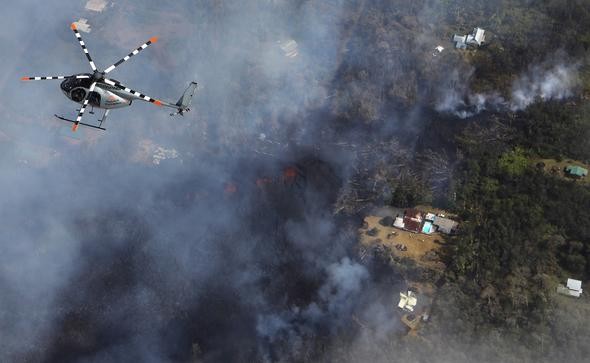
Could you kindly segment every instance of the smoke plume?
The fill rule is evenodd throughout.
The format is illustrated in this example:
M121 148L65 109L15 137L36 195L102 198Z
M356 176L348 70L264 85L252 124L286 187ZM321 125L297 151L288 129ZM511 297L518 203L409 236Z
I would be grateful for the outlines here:
M541 64L531 66L528 71L518 77L512 84L509 99L504 98L499 92L485 93L475 93L471 91L469 84L473 76L473 69L460 74L459 70L454 70L450 75L447 83L450 87L442 89L434 108L440 112L452 114L462 119L474 116L483 111L504 112L510 111L514 112L523 110L535 102L539 102L551 100L561 100L573 97L579 84L578 77L578 65L574 63L555 63L555 61L548 61Z

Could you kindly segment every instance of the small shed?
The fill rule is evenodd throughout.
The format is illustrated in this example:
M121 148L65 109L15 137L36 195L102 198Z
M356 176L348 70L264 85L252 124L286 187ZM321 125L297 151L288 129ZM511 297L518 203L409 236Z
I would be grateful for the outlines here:
M298 44L295 40L291 39L287 40L278 42L280 47L282 50L285 56L289 58L295 58L298 54Z
M557 292L564 295L576 297L580 297L582 293L582 281L569 278L568 278L566 287L560 284L557 288Z
M403 218L399 217L396 217L394 221L393 226L397 228L402 229L404 228L404 223Z
M444 49L445 48L440 45L439 45L435 47L432 55L436 57L439 54L443 52Z
M107 0L88 0L88 1L85 6L85 9L88 10L97 12L101 12L103 11L107 4Z
M415 307L417 304L417 298L414 292L408 290L406 294L402 292L400 292L400 300L398 304L399 308L406 311L413 312Z
M565 173L573 177L582 178L587 176L588 172L588 170L582 167L573 165L569 165L565 167Z

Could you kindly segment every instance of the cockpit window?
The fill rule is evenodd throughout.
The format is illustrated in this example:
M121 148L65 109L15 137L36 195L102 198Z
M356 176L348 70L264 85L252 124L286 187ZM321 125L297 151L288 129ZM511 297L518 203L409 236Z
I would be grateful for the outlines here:
M68 78L61 83L61 89L66 92L70 92L73 89L79 87L88 88L91 86L92 82L93 81L89 78L83 79L77 79L73 77L69 78Z

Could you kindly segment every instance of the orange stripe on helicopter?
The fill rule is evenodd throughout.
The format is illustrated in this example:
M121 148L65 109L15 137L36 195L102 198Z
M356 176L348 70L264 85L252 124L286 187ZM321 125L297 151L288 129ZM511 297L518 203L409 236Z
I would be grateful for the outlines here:
M73 30L77 30L77 27L75 23L71 23L71 29Z
M154 104L158 106L162 106L162 102L158 100L156 100L155 99Z
M72 131L75 132L76 132L78 128L78 124L76 124L74 123L72 127Z
M151 42L152 43L156 43L158 41L158 37L153 37L149 39Z
M23 77L22 76L21 81L25 81L30 80L30 77Z

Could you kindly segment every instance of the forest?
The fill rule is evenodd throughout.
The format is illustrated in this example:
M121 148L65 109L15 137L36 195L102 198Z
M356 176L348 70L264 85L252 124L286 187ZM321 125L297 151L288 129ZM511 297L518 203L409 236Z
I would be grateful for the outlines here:
M590 30L590 7L583 1L559 1L525 2L526 10L513 1L499 1L492 13L488 26L495 30L494 44L473 55L471 62L475 67L472 89L507 89L516 75L546 52L558 52L569 61L580 63L578 96L565 101L548 101L540 99L524 110L508 113L491 112L465 125L455 140L460 155L453 179L456 196L452 205L463 221L460 234L450 239L445 258L449 267L436 310L440 315L435 320L446 328L432 324L430 334L441 334L474 347L473 356L486 361L555 361L566 359L580 362L587 359L589 352L584 342L589 338L588 319L580 305L571 304L555 294L556 285L570 277L586 281L590 278L590 188L585 184L547 172L536 160L551 159L587 163L590 159L590 114L588 69ZM568 319L567 315L578 316L578 320Z
M429 21L451 32L476 24L492 32L489 43L476 51L449 55L440 61L447 67L452 61L465 66L469 92L494 93L497 98L508 99L519 74L530 71L532 64L541 64L551 57L576 68L575 94L562 100L548 100L538 96L527 107L508 111L491 107L464 120L435 115L423 125L417 144L413 175L420 175L411 182L404 175L390 179L392 193L390 203L397 208L426 203L453 210L462 220L460 234L448 238L443 257L448 266L434 310L433 322L425 328L424 334L427 344L402 344L376 348L389 352L372 356L376 360L395 354L412 359L419 357L427 361L433 357L446 361L520 362L525 361L586 361L590 355L586 342L590 335L587 302L576 304L555 294L556 286L570 277L584 281L590 279L590 188L588 184L552 173L545 169L541 159L582 163L590 162L590 8L586 1L505 1L442 2L429 9ZM419 90L420 78L430 78L433 68L412 64L393 83L388 98L398 106L413 105L421 96L430 101L436 97L436 89ZM450 155L455 167L442 192L431 187L433 172L424 170L423 157L433 151ZM375 15L372 20L397 18L402 25L413 22L391 8L389 14ZM362 109L371 103L360 103L359 112L369 121L373 112ZM364 93L358 100L378 97ZM378 54L374 57L387 63L387 57ZM447 85L457 86L458 79Z

